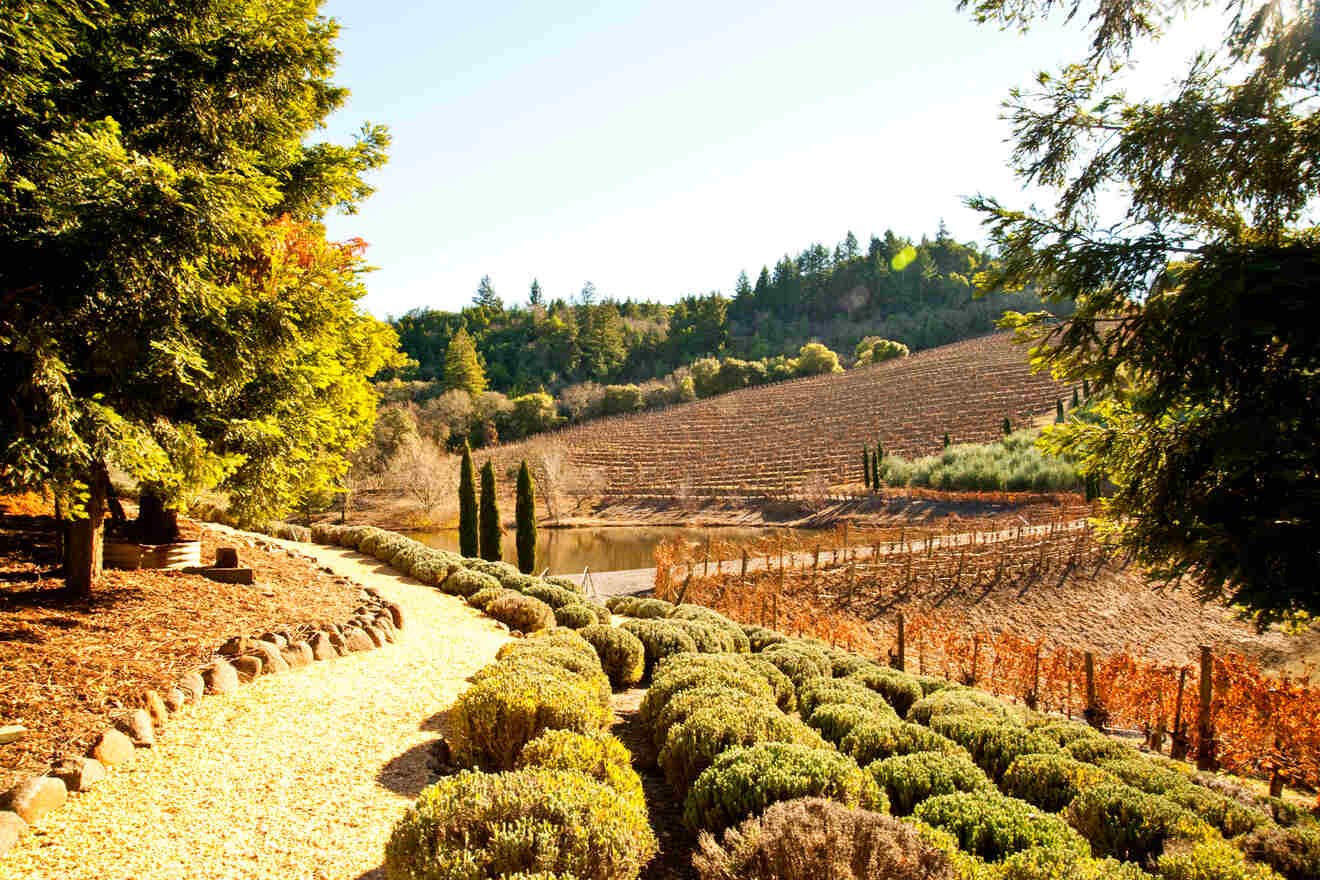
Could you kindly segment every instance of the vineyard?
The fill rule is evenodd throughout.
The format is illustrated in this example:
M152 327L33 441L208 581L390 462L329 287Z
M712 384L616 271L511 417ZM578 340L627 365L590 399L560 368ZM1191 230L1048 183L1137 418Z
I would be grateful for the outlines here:
M808 492L815 487L862 482L858 451L881 441L887 451L910 457L936 452L946 431L955 442L986 442L1000 437L1005 417L1019 427L1053 408L1070 390L1047 376L1030 374L1023 349L1010 341L1010 334L998 334L930 350L884 364L740 391L655 412L613 418L567 429L545 438L495 449L493 456L501 467L538 459L537 450L549 443L559 444L572 467L594 476L599 493L639 496L723 495L770 496Z
M1284 782L1320 789L1320 692L1307 675L1265 674L1262 661L1280 658L1285 637L1277 633L1258 636L1226 611L1175 593L1155 591L1104 551L1081 521L1061 522L1006 531L940 535L904 529L854 533L818 543L787 534L746 545L667 543L657 549L657 597L711 607L739 621L821 639L839 646L918 672L977 686L1041 710L1142 731L1150 747L1181 757L1199 748L1198 644L1212 645L1212 700L1206 723L1215 766L1268 778L1275 793Z

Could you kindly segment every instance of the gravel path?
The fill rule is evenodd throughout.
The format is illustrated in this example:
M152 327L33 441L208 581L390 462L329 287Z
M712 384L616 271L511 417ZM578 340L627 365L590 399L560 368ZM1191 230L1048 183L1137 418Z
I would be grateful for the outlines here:
M395 821L432 777L431 752L444 728L444 715L472 673L490 661L509 636L493 622L463 604L352 551L303 544L289 545L403 605L406 623L399 642L375 651L353 654L244 685L234 697L210 697L171 721L153 750L139 750L136 764L114 771L94 791L74 796L0 861L0 877L16 880L162 880L166 878L222 880L379 880L385 843Z

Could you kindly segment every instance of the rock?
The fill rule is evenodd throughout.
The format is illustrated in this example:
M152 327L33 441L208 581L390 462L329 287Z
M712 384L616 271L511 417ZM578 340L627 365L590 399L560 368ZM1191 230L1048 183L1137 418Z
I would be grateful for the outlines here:
M200 672L205 683L205 689L207 693L222 694L231 694L237 691L239 683L239 678L233 666L221 659L217 659Z
M115 713L111 716L111 720L115 727L127 735L133 741L134 745L142 747L152 747L155 742L155 733L151 715L144 708Z
M150 716L153 724L158 727L163 727L168 718L169 711L164 701L156 691L148 690L144 696L144 701L146 710Z
M249 651L251 646L251 640L245 636L237 636L229 638L219 649L218 653L227 657L234 657L239 656Z
M350 627L345 636L345 644L348 650L354 652L358 652L371 650L376 647L372 640L363 630L356 627Z
M254 654L261 657L263 666L262 674L276 674L289 671L289 665L282 656L281 651L275 644L263 640L254 643Z
M300 642L280 650L281 657L290 668L296 668L308 665L314 660L310 646L305 642Z
M21 782L0 798L0 808L6 809L16 814L29 825L34 825L40 822L46 814L63 806L67 799L67 788L62 780L49 776L41 776L27 779Z
M260 656L253 654L246 654L233 660L231 665L237 674L239 680L243 682L251 681L263 673L264 663Z
M6 726L0 726L0 744L7 744L21 740L27 732L26 728L21 725L10 725Z
M337 629L326 631L331 644L338 650L340 654L347 653L347 648L344 635Z
M18 840L27 829L27 823L17 814L11 811L0 811L0 856L2 856L9 850L15 846Z
M206 684L203 676L200 671L195 670L184 674L177 682L177 688L185 694L187 702L198 703L206 690Z
M76 756L68 756L60 760L52 767L50 774L63 782L69 792L80 792L87 790L106 777L105 766L95 758Z
M259 637L259 641L269 643L273 645L278 649L288 647L288 639L279 633L275 632L268 632L263 634Z
M334 645L329 635L323 631L319 631L313 636L310 646L315 660L328 660L339 656L339 651Z
M108 766L116 766L128 764L135 760L136 752L131 739L119 730L112 728L104 731L93 746L89 753L91 757Z
M362 591L377 601L383 601L383 597L377 588L371 587L365 587Z
M184 691L178 687L173 687L168 690L164 698L164 703L167 709L171 713L177 713L181 711L188 702L188 698Z
M374 625L381 632L387 642L395 642L397 638L397 634L389 617L386 615L375 618Z
M366 625L363 630L371 640L376 648L384 647L385 639L380 630L373 625Z
M392 602L385 602L383 607L387 610L396 629L401 630L404 628L404 617L402 608L398 603Z

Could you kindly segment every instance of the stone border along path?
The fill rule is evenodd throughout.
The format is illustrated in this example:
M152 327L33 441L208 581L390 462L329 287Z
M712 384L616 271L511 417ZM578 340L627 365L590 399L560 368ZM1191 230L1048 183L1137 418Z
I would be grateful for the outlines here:
M654 568L591 572L587 596L603 601L614 596L639 595L652 592L657 572ZM980 531L945 534L934 537L934 548L991 544L1024 536L1045 534L1054 531L1074 532L1085 528L1088 520L1078 519L1059 524L1048 524L995 531ZM924 548L925 540L879 543L879 556L902 552L904 548ZM786 555L790 567L804 565L812 561L812 553L798 553ZM748 571L766 570L766 556L760 555L748 557ZM857 561L872 557L872 546L859 544L852 547ZM740 560L711 561L711 567L727 568L736 573L742 564ZM821 558L823 563L831 565L840 564L831 551L822 551ZM686 566L678 565L673 576L679 584L686 575ZM584 580L584 574L569 574L558 575L581 585ZM703 563L694 563L694 569Z
M509 636L506 628L464 604L351 550L234 534L282 544L402 605L406 624L395 644L254 680L232 696L212 696L174 716L153 748L140 750L134 764L111 770L107 778L32 829L0 862L0 876L8 880L197 880L379 880L385 845L394 823L431 779L432 750L445 730L445 712L467 685L466 678L488 663Z

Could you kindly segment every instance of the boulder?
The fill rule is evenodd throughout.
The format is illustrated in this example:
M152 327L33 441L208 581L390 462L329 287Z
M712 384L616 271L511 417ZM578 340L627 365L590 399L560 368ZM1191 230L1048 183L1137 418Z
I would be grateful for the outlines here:
M392 602L385 602L383 607L387 610L396 629L401 630L404 628L404 617L402 608L398 603Z
M204 682L206 692L216 694L231 694L237 691L239 684L238 675L233 666L221 659L216 659L201 671L201 675Z
M27 829L27 823L17 814L11 811L0 811L0 857L17 844L18 840Z
M368 587L363 588L363 592L377 601L383 601L383 597L377 588L368 586Z
M227 657L234 657L242 655L250 650L252 640L245 636L234 636L229 639L219 648L218 653Z
M144 695L144 702L146 710L150 716L153 724L158 727L163 727L168 718L169 711L165 702L155 690L148 690Z
M278 649L283 648L288 646L288 639L282 634L275 632L266 632L259 637L259 641L272 644Z
M392 643L397 641L397 633L389 617L385 615L376 618L373 624L382 634L386 641Z
M347 630L344 638L346 647L349 651L356 652L373 650L376 646L372 640L362 629L356 627L352 627Z
M94 758L104 765L113 766L125 765L132 762L136 756L132 740L126 735L117 729L111 728L103 732L94 744L89 753L90 757Z
M184 691L178 687L172 687L167 692L164 698L164 703L167 709L171 713L176 713L181 711L188 702L188 698Z
M327 660L340 656L340 652L333 643L330 636L326 633L322 631L318 631L313 637L310 646L315 660Z
M264 667L263 659L255 654L246 654L233 660L231 664L241 682L248 682L261 675Z
M305 641L299 641L282 650L281 655L290 668L296 668L311 664L315 659L311 646Z
M63 806L67 799L67 788L62 780L48 775L26 779L7 792L0 800L0 809L8 810L16 814L29 825L34 825L40 822L46 814Z
M50 771L50 775L61 780L69 792L81 792L87 790L106 777L105 766L95 758L76 756L68 756L57 762Z
M261 657L263 666L262 670L263 674L276 674L289 671L289 665L283 657L280 648L271 642L259 641L254 644L253 654Z
M185 696L186 703L198 703L206 690L206 683L200 671L194 670L182 675L177 683L177 687Z
M383 647L385 643L385 639L381 631L373 625L366 625L363 630L373 643L374 647L378 648Z
M331 629L326 632L331 644L342 654L347 652L345 637L346 631L342 632L338 629Z
M113 713L111 717L111 721L115 727L127 735L137 747L152 747L155 742L155 733L151 715L144 709L136 709Z

